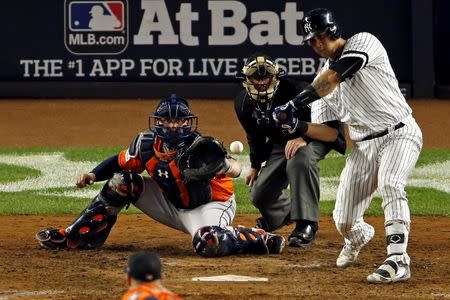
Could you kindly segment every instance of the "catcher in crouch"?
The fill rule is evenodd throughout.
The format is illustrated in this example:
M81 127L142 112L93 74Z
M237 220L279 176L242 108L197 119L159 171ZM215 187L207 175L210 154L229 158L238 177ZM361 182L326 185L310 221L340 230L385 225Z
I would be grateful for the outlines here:
M45 229L37 233L36 237L42 246L50 249L71 248L89 249L101 247L107 238L121 209L132 204L154 220L173 228L190 234L195 252L202 256L211 257L242 253L281 253L286 242L282 236L265 232L264 230L241 227L232 228L231 224L235 215L236 205L232 177L239 177L242 167L238 162L229 156L221 143L211 137L202 137L197 131L197 116L193 115L186 100L175 95L161 101L149 119L149 129L137 135L128 148L102 162L90 172L79 175L77 179L77 187L82 188L97 181L107 181L100 192L80 215L65 229ZM146 169L150 177L140 175Z

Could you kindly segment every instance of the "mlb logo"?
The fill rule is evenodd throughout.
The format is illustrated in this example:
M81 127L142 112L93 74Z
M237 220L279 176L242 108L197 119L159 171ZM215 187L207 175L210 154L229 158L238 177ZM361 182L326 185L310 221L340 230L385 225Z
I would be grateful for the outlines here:
M69 14L69 29L73 32L79 32L88 31L92 32L101 31L122 31L125 26L125 10L124 3L120 1L75 1L70 3L68 8Z
M68 51L74 54L85 55L94 54L98 55L105 54L120 54L128 47L129 33L128 0L122 0L105 1L99 0L65 0L64 11L64 25L65 37L64 42Z

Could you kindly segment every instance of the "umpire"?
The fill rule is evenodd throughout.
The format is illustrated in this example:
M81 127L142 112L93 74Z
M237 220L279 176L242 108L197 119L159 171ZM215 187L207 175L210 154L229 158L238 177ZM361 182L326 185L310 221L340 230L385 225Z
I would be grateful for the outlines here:
M255 207L259 209L262 217L258 218L256 226L268 231L274 231L285 225L295 222L296 226L288 238L289 246L300 247L312 246L315 240L320 214L319 206L320 188L318 163L332 148L344 155L346 147L343 126L334 115L328 117L330 121L322 124L311 123L311 109L307 107L301 108L295 112L293 123L280 129L272 118L273 108L286 103L302 91L305 84L284 77L285 73L273 59L263 53L255 53L247 59L242 69L242 75L237 77L242 79L244 90L238 94L235 100L235 111L239 120L247 135L247 141L250 147L250 157L251 167L246 176L246 184L251 187L250 198ZM282 192L290 185L290 197ZM323 115L330 112L316 112Z

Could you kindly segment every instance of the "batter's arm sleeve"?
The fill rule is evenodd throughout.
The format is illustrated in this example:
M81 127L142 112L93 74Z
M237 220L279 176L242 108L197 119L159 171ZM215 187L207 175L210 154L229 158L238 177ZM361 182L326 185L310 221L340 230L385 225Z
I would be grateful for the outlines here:
M361 32L354 35L347 40L346 44L342 53L338 61L343 60L347 60L350 58L357 58L361 63L359 69L354 71L354 73L362 69L368 65L372 65L382 63L384 59L383 57L385 52L384 48L380 41L373 35L369 33L365 32ZM354 66L351 68L356 69L358 66ZM338 73L343 71L341 70L337 70ZM331 70L331 64L330 67Z
M332 65L330 65L330 69L335 71L336 72L341 76L343 81L344 80L352 76L363 67L364 63L364 61L362 57L354 56L348 56L350 57L345 57L340 59L335 63Z

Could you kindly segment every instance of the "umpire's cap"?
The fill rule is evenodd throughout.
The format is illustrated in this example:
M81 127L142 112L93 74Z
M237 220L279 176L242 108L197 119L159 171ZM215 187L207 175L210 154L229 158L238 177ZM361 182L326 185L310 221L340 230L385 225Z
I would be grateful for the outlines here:
M333 13L329 10L325 8L316 8L306 13L301 23L304 36L304 41L307 41L323 32L327 32L332 38L337 39L341 36L340 28L336 22Z
M161 262L159 258L156 254L146 251L140 251L130 256L128 260L128 266L125 271L133 278L142 281L150 282L161 278L161 271L162 267Z

